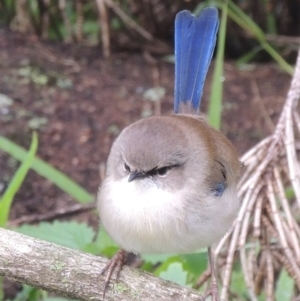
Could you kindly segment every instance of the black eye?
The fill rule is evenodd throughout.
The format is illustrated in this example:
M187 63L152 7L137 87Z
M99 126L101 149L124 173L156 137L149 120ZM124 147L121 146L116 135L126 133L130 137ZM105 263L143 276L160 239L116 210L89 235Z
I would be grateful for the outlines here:
M156 170L157 175L161 176L165 176L166 175L168 170L169 170L169 167L163 167Z
M130 172L131 171L129 166L125 163L124 162L124 166L122 167L124 167L124 171Z

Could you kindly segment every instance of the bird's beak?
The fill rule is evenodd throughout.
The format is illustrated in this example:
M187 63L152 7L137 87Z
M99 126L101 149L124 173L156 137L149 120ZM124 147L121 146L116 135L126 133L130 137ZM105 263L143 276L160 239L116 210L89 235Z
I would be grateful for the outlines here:
M132 171L129 176L128 181L129 182L130 182L138 178L142 178L145 177L145 173L137 171Z

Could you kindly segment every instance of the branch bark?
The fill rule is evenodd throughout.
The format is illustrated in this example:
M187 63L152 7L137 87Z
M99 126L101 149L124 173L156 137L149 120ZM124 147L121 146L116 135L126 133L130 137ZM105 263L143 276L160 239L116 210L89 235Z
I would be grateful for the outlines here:
M59 295L82 300L102 300L102 293L104 278L100 278L99 273L107 261L106 259L88 254L36 239L11 231L0 228L0 275L17 282L25 283L35 287L54 292ZM120 273L120 278L118 283L110 284L105 299L107 301L116 301L121 300L125 301L142 300L148 301L153 300L168 300L172 301L193 300L202 300L200 295L197 291L177 285L168 281L163 280L145 272L125 266Z

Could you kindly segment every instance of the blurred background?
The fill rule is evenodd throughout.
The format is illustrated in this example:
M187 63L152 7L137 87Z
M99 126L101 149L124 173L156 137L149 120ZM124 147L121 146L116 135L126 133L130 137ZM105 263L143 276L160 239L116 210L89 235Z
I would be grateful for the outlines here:
M181 10L186 9L197 12L204 5L220 5L225 1L209 1L189 0L185 1L133 0L122 1L104 0L25 0L14 1L10 0L0 0L1 9L0 13L1 23L9 28L14 32L19 32L25 34L34 34L46 40L88 45L99 45L101 41L101 31L108 31L111 48L116 51L129 50L149 51L154 54L169 54L173 46L174 19L177 12ZM299 41L300 27L299 23L300 15L300 2L296 0L269 0L259 1L235 0L230 10L234 11L235 5L252 20L265 33L267 41L270 41L280 49L283 56L287 58L293 55ZM234 19L229 18L226 36L226 58L237 59L259 45L253 36L236 23ZM268 60L264 53L260 53L254 60ZM106 24L107 28L103 28L102 24Z

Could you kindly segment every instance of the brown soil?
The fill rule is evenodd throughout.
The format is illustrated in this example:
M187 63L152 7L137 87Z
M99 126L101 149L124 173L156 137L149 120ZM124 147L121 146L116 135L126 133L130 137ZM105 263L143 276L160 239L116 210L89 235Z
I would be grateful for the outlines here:
M91 193L96 194L99 183L99 164L105 162L112 142L122 128L149 113L154 114L154 103L144 99L143 94L146 90L158 84L166 89L166 94L161 103L162 114L172 114L174 65L157 58L156 68L147 62L142 55L129 53L114 53L110 59L103 59L100 48L93 48L44 42L33 36L25 36L2 29L0 33L0 92L12 98L14 102L7 112L0 112L0 124L1 134L28 149L31 138L32 128L31 122L35 121L39 124L38 128L39 142L38 156L67 174ZM231 61L225 64L224 98L222 130L236 146L241 155L271 132L268 115L274 123L280 114L291 78L273 65L253 65L243 70L237 68ZM51 183L31 171L16 196L11 214L11 219L34 213L44 213L59 207L67 206L73 202ZM16 162L4 154L0 152L0 182L9 181L17 167ZM210 71L203 96L202 110L206 112L211 75ZM34 72L47 78L48 84L35 83ZM24 70L28 71L31 75L24 75Z
M166 89L166 94L161 103L162 114L172 114L174 66L157 57L155 66L148 63L149 60L140 54L126 53L115 53L108 59L104 59L99 48L90 48L82 46L58 44L43 41L34 36L24 36L1 28L0 33L0 92L12 98L15 103L6 110L0 110L0 134L22 146L28 148L31 138L33 123L36 123L39 139L38 156L68 175L95 196L100 182L99 171L99 164L105 162L112 142L122 128L149 113L154 114L154 103L144 98L142 93L158 84ZM290 81L290 77L281 71L274 65L253 65L243 69L238 69L233 62L226 62L225 67L224 100L222 130L236 146L240 155L272 132L272 126L267 117L275 123L281 111ZM14 200L10 218L11 220L29 215L46 213L61 208L66 208L76 202L51 183L31 170ZM9 182L19 163L0 151L0 183ZM206 111L209 93L211 75L210 71L203 96L202 111ZM75 217L97 225L97 217L94 213L85 214ZM40 82L43 77L47 79L47 84Z

